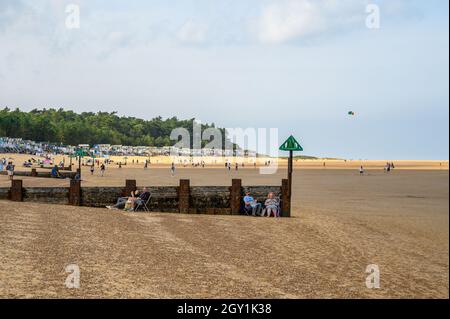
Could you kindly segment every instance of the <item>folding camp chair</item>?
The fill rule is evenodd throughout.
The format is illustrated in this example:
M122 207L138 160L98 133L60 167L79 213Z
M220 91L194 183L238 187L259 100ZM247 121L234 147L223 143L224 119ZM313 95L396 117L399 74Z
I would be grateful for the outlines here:
M271 211L276 215L273 217L281 217L281 212L282 202L279 197L277 197L278 201L278 206L276 211L275 212ZM264 206L262 210L262 216L265 216L267 212L267 209L265 205ZM267 216L270 217L272 216Z
M282 198L281 200L278 196L279 201L277 202L279 203L277 211L277 216L274 217L281 217L282 209Z
M245 207L245 205L242 205L241 208L241 212L246 215L249 216L253 215L252 214L253 209L250 207Z
M150 203L151 196L152 195L150 195L147 200L146 202L145 200L145 202L141 200L142 201L138 201L140 202L135 206L134 211L138 211L141 207L145 212L150 212L149 208L148 207L149 201Z

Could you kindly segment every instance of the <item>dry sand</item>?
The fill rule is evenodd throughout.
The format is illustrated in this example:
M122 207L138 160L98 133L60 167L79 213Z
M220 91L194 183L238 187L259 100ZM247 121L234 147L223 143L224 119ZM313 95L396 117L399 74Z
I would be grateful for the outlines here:
M150 213L128 213L90 208L0 201L0 297L174 297L201 298L205 297L346 298L380 298L384 297L449 298L449 204L448 161L443 168L437 163L413 162L424 169L397 169L388 175L375 166L361 177L355 169L348 170L329 167L318 169L296 169L294 173L293 218L277 219L227 216L189 215ZM169 169L151 167L145 172L140 166L119 168L109 167L105 177L100 177L97 169L93 177L83 168L84 185L124 185L124 178L136 178L139 185L177 185L179 178L191 178L191 185L231 185L231 178L242 178L244 184L279 184L285 173L285 167L273 175L259 175L257 169L247 168L229 172L221 168L178 168L175 178L170 177ZM79 265L81 272L81 289L67 289L64 284L66 276L65 266L74 263ZM381 272L381 289L368 289L365 284L366 266L377 263ZM23 178L25 186L68 185L66 180ZM9 185L6 175L0 177L0 187Z
M294 166L299 168L318 169L328 168L337 169L357 169L362 165L367 169L381 169L385 166L387 162L394 162L397 169L449 169L449 160L394 160L390 159L380 160L354 160L332 159L294 159ZM145 160L150 160L151 167L166 167L174 161L179 167L184 161L188 162L192 159L188 157L176 157L175 159L169 156L141 157L143 156L111 156L110 159L114 161L113 167L117 167L118 163L127 163L127 167L142 168ZM232 163L234 168L236 161L239 165L243 164L248 167L252 167L255 160L258 166L263 166L266 161L276 162L281 167L287 166L287 158L281 158L277 159L264 157L253 158L231 157L194 157L192 162L199 163L204 160L208 167L224 167L224 163L228 161ZM5 158L10 159L16 164L18 169L22 169L21 167L23 162L31 158L38 159L44 159L39 157L21 154L10 154L0 153L0 158ZM51 157L56 164L64 160L67 166L70 162L70 157L61 155ZM89 157L84 157L83 161L89 160ZM73 160L74 167L79 164Z

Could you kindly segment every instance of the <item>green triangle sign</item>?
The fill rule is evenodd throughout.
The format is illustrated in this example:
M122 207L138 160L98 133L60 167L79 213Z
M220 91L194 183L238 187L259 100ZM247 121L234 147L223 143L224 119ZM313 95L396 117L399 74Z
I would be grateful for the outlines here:
M84 150L80 148L81 149L77 149L74 155L77 157L83 157L88 155Z
M279 150L286 151L303 151L303 149L301 145L297 142L295 138L291 135L280 147Z

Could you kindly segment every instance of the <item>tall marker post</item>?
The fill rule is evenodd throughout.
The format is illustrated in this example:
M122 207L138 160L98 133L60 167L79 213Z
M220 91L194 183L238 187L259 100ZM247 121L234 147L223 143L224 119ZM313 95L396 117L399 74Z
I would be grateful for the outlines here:
M81 179L81 158L87 155L87 153L81 148L80 148L75 152L75 156L79 157L78 158L78 165L79 167L78 166L80 181Z
M75 157L72 153L71 155L70 153L69 158L70 163L69 164L70 170L72 170L72 161L73 157Z
M287 184L288 183L287 197L288 197L287 201L283 198L284 205L283 206L284 208L282 213L287 217L291 216L290 215L291 205L290 205L292 193L292 185L293 163L293 151L303 151L302 147L292 135L279 147L279 150L284 151L289 151Z

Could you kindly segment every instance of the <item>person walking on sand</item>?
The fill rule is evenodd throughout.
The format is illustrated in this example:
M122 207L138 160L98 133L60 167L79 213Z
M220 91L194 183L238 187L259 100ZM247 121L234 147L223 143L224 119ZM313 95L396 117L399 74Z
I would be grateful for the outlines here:
M173 177L175 174L175 164L176 163L172 162L171 167L171 176Z
M91 165L90 170L91 175L95 174L94 173L94 165Z
M148 161L146 160L144 164L144 170L147 170L148 166Z
M362 175L364 174L364 169L362 165L361 164L359 171L361 176Z
M6 165L6 170L10 180L13 180L14 172L14 166L12 162L9 162L7 166Z
M100 167L101 175L103 178L105 171L106 168L103 162Z

